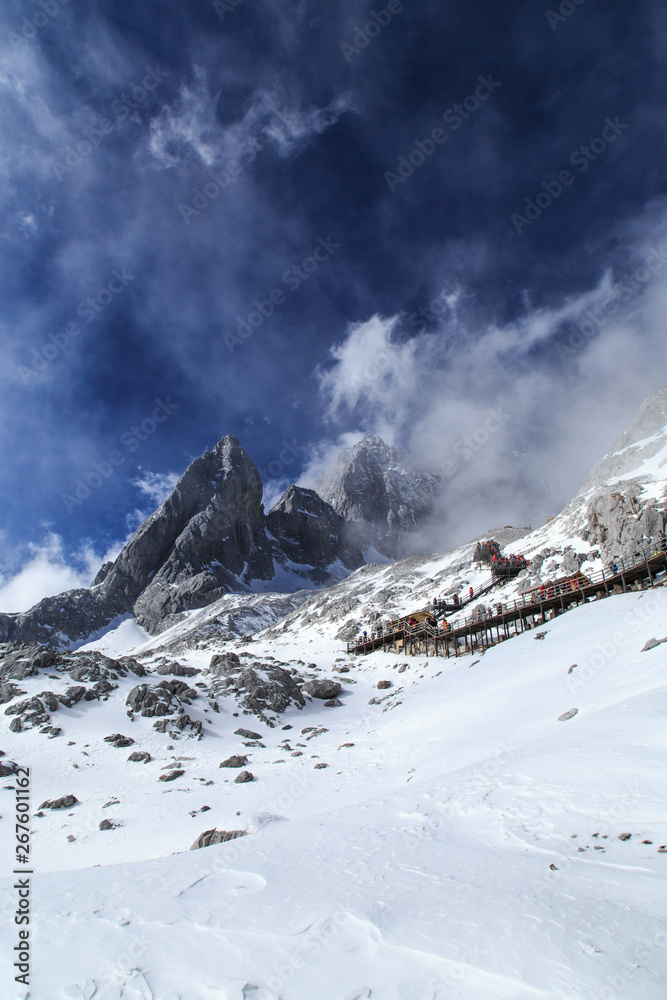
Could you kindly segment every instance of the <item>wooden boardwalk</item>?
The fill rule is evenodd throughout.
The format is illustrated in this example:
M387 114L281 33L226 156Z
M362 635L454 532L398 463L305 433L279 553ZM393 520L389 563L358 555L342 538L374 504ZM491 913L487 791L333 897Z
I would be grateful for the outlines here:
M474 614L453 622L446 631L439 626L434 627L423 621L409 627L405 619L363 639L359 638L347 643L347 653L369 653L377 649L409 655L457 656L484 650L519 633L543 624L548 620L578 605L617 594L654 587L656 576L667 570L667 548L662 540L652 554L644 550L631 559L614 561L617 572L601 571L584 578L580 574L554 584L544 584L544 594L533 592L511 602L497 604L485 615ZM481 587L459 605L438 605L436 613L459 610L505 581L492 580Z

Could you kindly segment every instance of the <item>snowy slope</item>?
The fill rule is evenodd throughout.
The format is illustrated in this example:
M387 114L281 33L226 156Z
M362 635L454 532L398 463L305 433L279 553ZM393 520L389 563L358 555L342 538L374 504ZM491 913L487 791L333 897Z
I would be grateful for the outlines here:
M233 715L226 705L203 740L183 739L174 753L146 719L127 720L119 697L89 712L72 710L56 753L44 754L44 738L34 731L2 737L8 755L33 768L33 811L45 797L74 793L80 806L34 819L35 975L31 997L153 1000L361 1000L535 1000L662 999L666 981L665 887L667 879L667 811L665 645L641 653L645 640L667 634L667 591L659 590L596 602L548 623L544 641L527 632L473 660L402 659L386 654L347 658L335 640L291 636L255 642L252 655L315 658L323 676L344 665L342 707L330 710L313 701L284 715L285 730ZM242 747L238 724L259 732L264 746L247 750L255 781L238 786L219 762ZM102 743L102 734L128 731L155 759L147 765L127 764L125 752ZM188 853L197 834L212 828L249 830L242 839ZM3 879L0 901L5 917L17 905L11 879ZM158 782L159 771L179 758L184 774L170 785ZM188 653L183 662L204 667L209 651ZM2 821L3 848L8 853L14 828ZM7 951L2 954L2 982L12 982ZM111 831L98 831L101 817L124 824ZM5 790L3 814L9 817L12 794ZM558 717L576 706L578 714L562 723ZM378 692L378 679L394 686Z

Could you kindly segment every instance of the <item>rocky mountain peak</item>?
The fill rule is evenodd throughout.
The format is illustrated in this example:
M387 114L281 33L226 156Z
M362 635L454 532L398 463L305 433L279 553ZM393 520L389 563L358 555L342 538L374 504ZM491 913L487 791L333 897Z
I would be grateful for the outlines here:
M272 538L277 544L276 558L285 569L290 562L296 568L301 566L304 578L317 583L332 582L341 575L332 575L332 567L338 562L348 570L356 569L364 562L361 550L349 540L346 521L324 500L313 490L291 485L267 515L267 528Z
M374 435L366 435L359 443L341 452L333 468L317 483L317 491L342 517L360 524L359 541L364 547L371 544L383 554L390 556L395 554L401 535L417 528L421 520L430 513L434 497L440 492L441 484L437 475L414 469L400 451Z

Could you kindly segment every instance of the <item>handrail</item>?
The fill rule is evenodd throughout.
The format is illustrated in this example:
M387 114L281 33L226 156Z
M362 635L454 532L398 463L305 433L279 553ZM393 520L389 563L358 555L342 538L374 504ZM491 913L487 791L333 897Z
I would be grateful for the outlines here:
M435 639L460 636L466 630L480 625L492 623L514 613L520 608L533 607L537 610L542 605L562 597L585 592L605 583L605 588L615 586L619 580L623 581L624 574L642 564L648 566L650 560L658 556L667 554L667 540L661 537L655 545L655 551L649 555L645 549L626 560L622 558L612 561L618 572L606 576L604 569L590 574L583 578L589 582L584 583L580 577L574 575L558 584L543 583L544 595L535 600L535 591L531 600L526 600L525 594L509 603L498 602L495 609L496 613L479 613L451 623L446 630L439 626L434 627L424 621L409 625L404 619L398 627L377 629L365 638L360 637L347 643L348 649L386 641L407 636L429 636ZM496 586L497 581L491 581L473 591L473 595L461 603L462 608ZM428 612L432 605L422 611ZM617 568L620 561L622 568Z

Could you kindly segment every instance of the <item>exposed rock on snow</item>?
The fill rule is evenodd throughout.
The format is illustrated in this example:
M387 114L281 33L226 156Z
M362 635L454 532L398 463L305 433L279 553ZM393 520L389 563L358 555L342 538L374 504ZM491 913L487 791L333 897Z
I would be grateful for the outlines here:
M182 681L163 681L156 685L141 684L133 688L129 693L126 700L129 718L133 718L133 712L145 717L165 716L174 711L180 711L184 704L189 706L197 696L197 692Z
M118 733L116 733L104 738L104 742L108 743L117 748L124 748L133 745L135 741L131 738Z
M658 640L654 638L649 639L642 648L641 652L648 651L658 646L663 643L667 642L667 637Z
M233 755L220 763L219 768L242 768L246 766L248 762L248 757L246 756Z
M314 698L325 700L334 698L341 692L341 685L337 681L322 678L320 679L309 681L302 686L302 690L307 694Z
M215 829L203 832L193 843L190 850L194 850L230 841L248 835L248 832L244 830L220 831Z
M47 809L54 810L71 808L79 803L79 800L74 795L70 794L54 800L45 800L39 807L40 810Z

